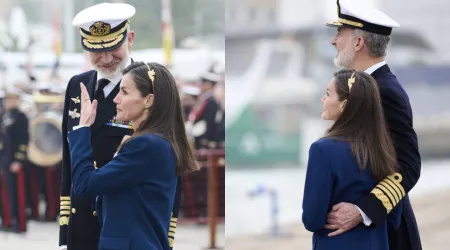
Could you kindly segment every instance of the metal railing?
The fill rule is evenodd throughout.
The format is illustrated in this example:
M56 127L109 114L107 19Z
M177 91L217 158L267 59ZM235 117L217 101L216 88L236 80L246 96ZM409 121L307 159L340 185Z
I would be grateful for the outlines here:
M203 223L207 223L209 227L209 249L217 249L216 237L217 233L217 224L224 221L225 213L225 204L219 204L220 184L221 178L225 179L225 171L220 172L220 168L225 168L225 149L199 149L196 153L198 163L200 167L200 171L184 177L183 183L184 183L183 191L185 198L182 202L182 206L188 208L179 219L179 223L186 223L193 222L202 224ZM206 216L202 216L198 211L198 205L194 196L206 191L207 195L207 207ZM195 183L199 186L206 186L198 184L206 184L207 190L196 190L195 191L190 179L193 175L208 177L200 180L205 180L206 183ZM219 214L219 206L222 210L223 214Z

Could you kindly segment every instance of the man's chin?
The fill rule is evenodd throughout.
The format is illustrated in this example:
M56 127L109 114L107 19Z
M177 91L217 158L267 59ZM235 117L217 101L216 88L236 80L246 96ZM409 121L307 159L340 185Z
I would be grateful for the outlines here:
M100 68L96 68L97 71L101 73L101 74L107 78L112 78L121 72L117 69L117 68L113 70L105 70Z
M336 56L333 61L335 66L339 68L340 67L339 62Z
M349 67L350 66L344 65L344 63L336 58L334 60L334 65L339 68L348 69Z

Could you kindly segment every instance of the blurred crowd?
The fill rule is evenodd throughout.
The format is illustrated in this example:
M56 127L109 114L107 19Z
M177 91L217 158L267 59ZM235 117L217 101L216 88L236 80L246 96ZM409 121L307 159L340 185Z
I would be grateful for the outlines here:
M61 126L65 89L66 83L56 74L52 74L49 81L40 81L28 73L27 81L13 82L0 90L0 231L23 233L27 231L27 221L32 220L47 222L56 222L60 212L60 195L62 144ZM176 78L181 98L187 131L198 152L202 150L214 150L220 156L222 169L218 176L219 184L218 189L224 190L224 181L225 177L224 164L225 119L224 104L224 66L219 63L214 63L207 69L195 81ZM184 177L182 205L180 213L181 222L184 217L197 221L206 218L207 200L208 165L203 165L202 170L189 176ZM224 217L224 192L219 195L222 214ZM203 157L199 157L199 162L208 162L203 153Z

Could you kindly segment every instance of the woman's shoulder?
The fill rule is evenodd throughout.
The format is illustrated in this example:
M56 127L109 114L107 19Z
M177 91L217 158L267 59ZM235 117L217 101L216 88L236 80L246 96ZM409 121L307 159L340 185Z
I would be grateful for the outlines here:
M137 136L129 140L125 145L127 147L131 149L137 148L141 148L152 152L164 150L172 148L170 142L160 135L158 134L152 133L150 134L146 134Z
M148 134L140 135L132 139L135 143L144 143L146 144L159 146L162 145L170 145L170 142L164 136L157 133L150 133Z
M329 138L320 138L311 145L311 148L314 148L323 150L327 151L329 150L338 149L343 147L347 147L350 145L348 141L347 143L346 141Z

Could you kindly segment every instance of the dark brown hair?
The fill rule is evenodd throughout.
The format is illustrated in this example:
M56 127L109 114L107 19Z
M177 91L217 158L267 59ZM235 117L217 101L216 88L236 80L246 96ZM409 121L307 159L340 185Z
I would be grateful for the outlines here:
M170 141L176 158L176 171L178 175L183 175L198 169L198 165L195 158L193 147L186 134L180 98L175 80L172 75L164 66L157 63L152 63L134 62L122 71L123 75L127 74L131 74L136 86L142 97L146 97L149 94L154 94L153 103L148 112L147 117L134 132L132 136L127 141L137 136L150 133L154 133L162 135ZM155 72L154 79L153 83L149 76L149 68Z
M339 71L334 74L335 88L340 101L348 100L341 115L328 131L325 137L340 140L350 141L352 152L357 159L358 166L362 171L370 162L370 169L373 176L378 182L396 171L397 167L396 152L386 124L378 86L374 78L367 73L344 69ZM350 90L348 81L354 73L355 80Z

